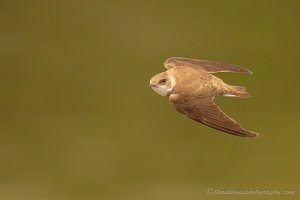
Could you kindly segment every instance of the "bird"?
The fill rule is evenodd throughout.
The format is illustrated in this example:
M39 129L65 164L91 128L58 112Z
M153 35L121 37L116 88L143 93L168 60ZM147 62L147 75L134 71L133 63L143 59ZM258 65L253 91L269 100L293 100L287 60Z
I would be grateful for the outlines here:
M219 96L232 97L247 98L251 96L243 86L235 86L227 84L218 77L213 75L213 74L221 72L229 72L236 73L253 74L249 69L233 64L227 64L220 62L207 60L203 60L183 57L169 57L164 63L164 65L167 70L153 76L150 80L149 87L155 91L158 94L164 97L167 97L172 106L180 113L188 118L214 129L237 136L246 137L259 137L258 133L245 129L234 120L222 111L214 102L214 98Z

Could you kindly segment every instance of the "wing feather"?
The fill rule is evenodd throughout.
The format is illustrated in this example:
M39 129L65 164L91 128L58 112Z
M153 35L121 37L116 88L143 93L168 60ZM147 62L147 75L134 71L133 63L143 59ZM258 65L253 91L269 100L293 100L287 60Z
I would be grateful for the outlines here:
M170 58L169 58L165 61L164 66L168 69L178 66L184 66L196 68L200 68L199 67L204 69L210 73L226 72L241 73L252 74L252 72L248 69L237 65L231 64L227 64L219 62L206 60L193 59L189 58L179 57L172 57Z
M180 111L189 118L196 121L215 129L234 135L244 137L257 137L258 135L257 133L247 130L242 127L234 120L224 113L213 101L213 97L211 94L210 96L202 97L194 101L196 102L182 103L172 102L172 98L170 100L173 106L175 106L176 110Z

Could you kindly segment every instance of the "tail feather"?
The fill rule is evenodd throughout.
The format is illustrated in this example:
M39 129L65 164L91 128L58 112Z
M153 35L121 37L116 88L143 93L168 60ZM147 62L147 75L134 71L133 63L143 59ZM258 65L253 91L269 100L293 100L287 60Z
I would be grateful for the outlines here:
M247 92L245 87L241 86L229 86L229 89L228 87L224 95L222 96L230 96L243 98L247 98L251 97L251 94Z

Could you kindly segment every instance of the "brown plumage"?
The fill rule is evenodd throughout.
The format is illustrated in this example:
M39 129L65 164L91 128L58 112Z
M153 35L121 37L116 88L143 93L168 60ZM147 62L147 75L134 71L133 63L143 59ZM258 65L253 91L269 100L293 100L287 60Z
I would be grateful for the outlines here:
M250 94L246 92L246 88L241 86L234 86L226 84L219 78L210 73L227 72L252 74L252 72L246 68L231 64L226 64L218 62L212 61L194 59L179 57L173 57L166 60L164 65L168 70L152 77L150 81L150 86L154 91L163 96L168 97L170 102L175 108L179 112L189 118L215 129L231 134L244 137L255 137L259 135L254 132L247 130L242 127L234 120L225 114L213 101L215 96L231 96L243 98L250 97Z

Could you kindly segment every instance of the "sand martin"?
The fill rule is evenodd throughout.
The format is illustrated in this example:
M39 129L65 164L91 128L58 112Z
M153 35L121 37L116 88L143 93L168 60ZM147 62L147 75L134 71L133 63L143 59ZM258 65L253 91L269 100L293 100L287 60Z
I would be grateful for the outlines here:
M225 114L213 101L214 97L219 96L224 96L245 98L250 97L250 95L243 86L235 86L226 84L219 78L211 74L225 71L226 72L253 74L250 70L240 66L212 61L195 59L180 57L171 57L165 61L164 65L167 69L167 71L157 74L151 78L149 86L157 93L162 96L168 97L170 103L174 106L177 111L191 119L213 128L233 135L245 137L258 137L257 133L247 130L242 127L234 120Z

